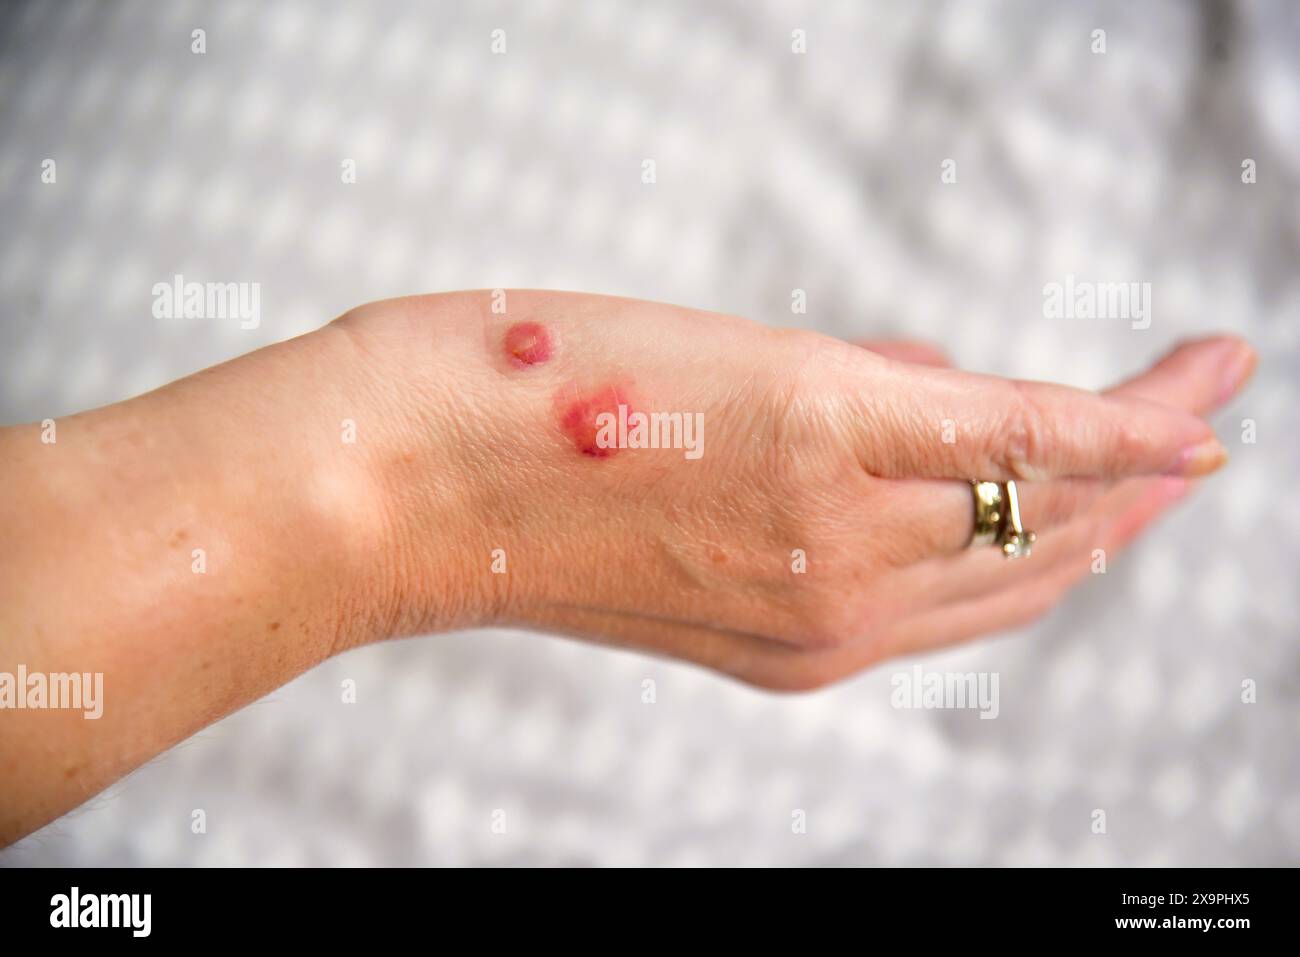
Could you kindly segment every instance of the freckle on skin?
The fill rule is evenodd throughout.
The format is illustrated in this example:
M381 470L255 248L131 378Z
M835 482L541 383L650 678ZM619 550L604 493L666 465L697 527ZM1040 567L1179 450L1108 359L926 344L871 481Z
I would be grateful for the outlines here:
M280 629L280 622L276 621L269 624L269 630L274 631Z
M576 393L563 393L557 397L559 424L580 454L594 458L610 458L620 450L615 447L601 447L597 441L599 430L596 419L602 412L617 416L619 404L630 406L626 393L621 386L610 384L588 392Z
M545 327L536 322L523 322L512 325L507 331L504 340L504 350L511 364L518 368L526 368L546 362L551 357L552 351L551 337Z

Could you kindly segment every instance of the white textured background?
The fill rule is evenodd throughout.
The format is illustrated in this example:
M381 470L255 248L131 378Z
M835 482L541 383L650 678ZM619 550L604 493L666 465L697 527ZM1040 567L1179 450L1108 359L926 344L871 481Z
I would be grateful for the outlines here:
M471 632L352 651L191 740L0 856L0 864L838 863L1259 864L1300 862L1297 376L1300 340L1300 13L1289 3L693 4L531 2L514 4L0 3L0 422L34 421L117 400L319 324L360 301L413 292L512 286L571 288L671 301L841 334L930 336L972 368L1102 387L1188 335L1221 328L1247 334L1264 355L1256 384L1215 421L1235 458L1228 471L1037 628L923 660L928 669L1000 672L1002 716L890 710L890 665L808 697L769 697L685 666L516 633ZM1069 271L1080 278L1153 283L1154 325L1042 318L1041 287ZM263 325L151 318L151 285L180 271L189 278L262 283ZM809 314L790 315L791 289L808 290ZM958 184L940 185L940 162L958 160ZM358 681L358 704L339 703L342 679ZM1107 810L1109 834L1090 833L1092 809ZM1258 704L1239 702L1242 679L1258 681ZM1243 158L1258 161L1258 184L1240 183ZM207 811L208 834L189 833L193 808ZM658 161L658 184L641 184L642 159ZM359 182L340 183L342 159L357 160ZM57 160L57 185L41 184L42 159ZM192 29L207 30L207 54L190 53ZM642 679L657 680L658 703L641 704ZM807 30L808 54L790 53L794 28ZM1244 417L1257 421L1258 444L1241 444ZM791 834L792 809L807 811L807 834ZM506 30L507 54L490 53L490 32ZM1107 30L1107 54L1089 52L1095 28ZM507 810L507 834L489 830L496 808Z

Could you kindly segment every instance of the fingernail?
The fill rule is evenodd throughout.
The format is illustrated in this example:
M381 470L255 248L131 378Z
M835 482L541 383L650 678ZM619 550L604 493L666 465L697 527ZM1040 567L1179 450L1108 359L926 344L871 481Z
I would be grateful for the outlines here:
M1257 360L1256 352L1246 343L1238 343L1225 365L1219 401L1220 405L1236 394L1250 377L1254 370Z
M1188 447L1183 450L1174 466L1166 474L1184 477L1197 477L1207 475L1221 468L1227 461L1228 455L1226 450L1217 438L1211 438L1199 443Z

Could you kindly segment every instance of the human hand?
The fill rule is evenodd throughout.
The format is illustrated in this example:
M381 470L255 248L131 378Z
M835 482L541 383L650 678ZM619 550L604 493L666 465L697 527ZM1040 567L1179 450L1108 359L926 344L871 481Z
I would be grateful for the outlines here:
M513 291L420 297L369 304L331 326L352 341L386 407L373 462L378 497L390 504L379 539L393 544L381 588L386 634L499 623L561 633L683 658L771 689L805 689L835 681L881 660L1021 625L1048 611L1090 569L1096 548L1111 556L1227 457L1202 416L1234 394L1253 369L1254 353L1241 341L1224 336L1183 345L1144 374L1102 396L1061 386L1007 380L950 370L933 348L888 342L865 349L812 333L771 329L734 318L669 306L584 295ZM1031 558L1007 563L994 548L968 549L973 515L969 478L1020 481L1022 513L1040 540ZM684 425L702 421L702 429L665 433L691 448L605 448L599 425L617 422L620 404L631 427L634 413L680 413Z

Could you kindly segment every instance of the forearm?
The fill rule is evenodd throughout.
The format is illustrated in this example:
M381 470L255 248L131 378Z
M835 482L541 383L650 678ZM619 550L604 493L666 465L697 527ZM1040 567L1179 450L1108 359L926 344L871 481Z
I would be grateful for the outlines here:
M86 675L88 696L98 673L103 675L99 717L86 718L87 709L17 708L17 699L0 712L0 844L6 843L88 798L147 759L342 649L398 631L399 576L384 478L402 452L377 441L375 389L352 340L333 326L187 378L146 396L55 422L53 433L37 424L0 431L0 542L0 675ZM464 623L467 605L449 581L432 585L419 617L428 628ZM26 688L13 688L24 704L38 702Z

